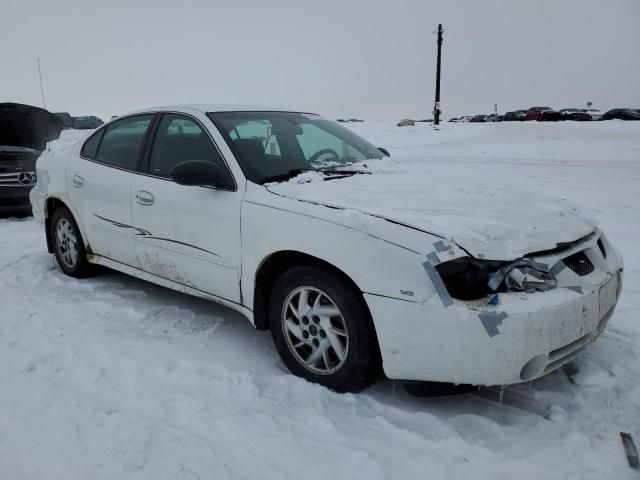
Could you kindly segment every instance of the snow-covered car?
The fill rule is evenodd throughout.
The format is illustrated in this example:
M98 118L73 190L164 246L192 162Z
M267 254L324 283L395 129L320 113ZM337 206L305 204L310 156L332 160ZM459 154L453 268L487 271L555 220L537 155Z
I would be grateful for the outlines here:
M77 277L91 275L93 265L101 265L196 296L214 300L242 313L256 328L270 331L281 358L292 373L339 391L357 391L372 383L381 368L390 379L484 385L501 385L527 381L549 373L576 356L604 330L616 304L622 284L622 256L594 223L564 201L521 192L492 194L485 185L430 184L345 127L314 114L236 106L197 105L154 108L117 117L75 146L42 154L37 163L38 183L31 196L34 212L45 228L47 245L64 273Z
M62 121L53 114L43 109L28 105L13 103L0 103L0 212L8 212L25 214L31 210L29 194L36 182L35 167L36 161L48 142L58 138L62 129Z
M586 112L591 116L591 120L597 121L598 120L602 120L603 114L599 109L587 109Z

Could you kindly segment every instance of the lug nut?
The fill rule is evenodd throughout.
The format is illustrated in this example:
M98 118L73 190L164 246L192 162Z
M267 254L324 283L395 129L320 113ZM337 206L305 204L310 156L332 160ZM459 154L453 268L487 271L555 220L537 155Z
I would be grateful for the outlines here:
M303 337L305 340L309 338L309 334L305 329L305 332L304 330L302 334L303 336Z
M318 324L320 322L320 318L319 317L314 315L312 318L312 321L316 324Z
M304 316L302 318L302 323L305 325L309 324L309 320L308 317Z
M312 341L313 345L317 347L319 346L319 340L316 338L315 337Z
M321 338L326 338L326 332L322 329L320 329L319 334Z

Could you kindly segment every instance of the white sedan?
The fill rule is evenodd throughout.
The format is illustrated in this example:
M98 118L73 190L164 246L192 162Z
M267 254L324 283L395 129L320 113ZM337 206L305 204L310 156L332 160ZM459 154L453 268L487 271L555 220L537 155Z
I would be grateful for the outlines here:
M491 193L490 186L429 183L414 179L411 171L396 164L381 150L338 124L313 114L222 105L156 107L118 117L70 149L43 153L37 162L37 185L30 194L34 213L45 227L47 245L65 274L86 278L98 264L193 295L217 301L243 314L258 329L269 329L282 360L293 373L338 391L357 391L372 383L381 367L388 378L402 380L435 381L477 385L502 385L526 381L545 375L573 358L603 331L619 297L622 280L622 258L596 225L562 200Z

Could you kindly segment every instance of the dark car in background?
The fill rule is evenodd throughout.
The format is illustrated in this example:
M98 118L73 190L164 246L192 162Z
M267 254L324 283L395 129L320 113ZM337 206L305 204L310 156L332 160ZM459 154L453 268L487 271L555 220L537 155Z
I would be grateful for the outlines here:
M95 116L81 116L75 118L74 125L74 129L94 129L100 127L104 123L101 119Z
M525 121L526 119L526 110L518 110L514 111L506 112L504 116L504 121Z
M560 120L561 116L559 112L554 110L550 107L544 106L546 107L532 107L527 110L525 118L528 121L532 120L543 121L556 121Z
M30 213L31 209L29 194L36 181L35 165L37 159L45 148L47 142L59 138L64 123L60 118L46 110L32 106L14 103L0 103L0 212Z
M56 116L62 121L63 129L73 129L74 125L75 117L73 117L67 112L55 112L52 114Z
M624 120L640 120L640 110L636 109L624 108L619 108L610 110L603 114L602 119L605 120L617 119Z
M471 122L485 122L487 117L487 115L481 114L480 115L476 115L471 118L470 121Z
M586 121L592 121L592 115L584 109L572 108L567 108L559 110L560 116L560 120Z

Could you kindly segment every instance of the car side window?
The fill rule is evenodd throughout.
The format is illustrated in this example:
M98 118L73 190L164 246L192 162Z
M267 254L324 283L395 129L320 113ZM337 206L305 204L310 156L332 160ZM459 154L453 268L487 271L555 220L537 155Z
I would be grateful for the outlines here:
M119 167L132 170L136 169L139 156L143 146L146 133L153 119L154 114L148 114L129 117L114 122L107 126L102 139L99 143L98 150L95 158L100 161Z
M164 114L159 124L151 152L149 163L149 173L157 176L168 177L172 169L176 164L189 160L198 160L211 161L224 167L225 164L220 154L206 132L196 121L179 114Z
M84 144L81 150L81 156L86 158L95 159L97 152L98 146L102 137L104 130L100 130L92 135Z

